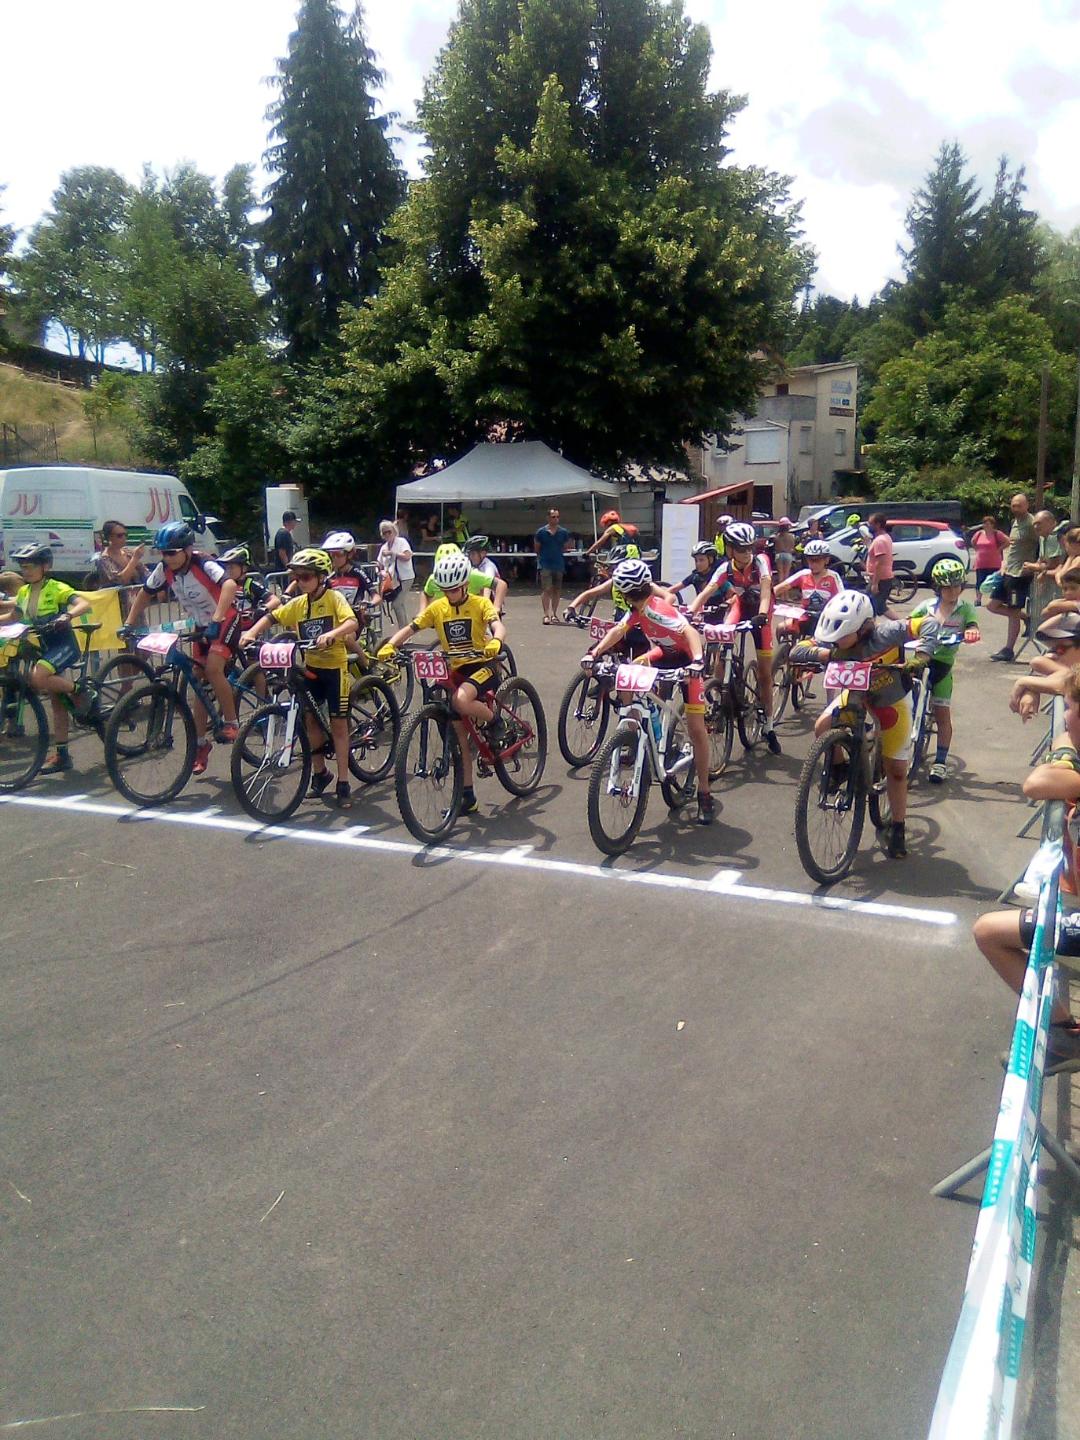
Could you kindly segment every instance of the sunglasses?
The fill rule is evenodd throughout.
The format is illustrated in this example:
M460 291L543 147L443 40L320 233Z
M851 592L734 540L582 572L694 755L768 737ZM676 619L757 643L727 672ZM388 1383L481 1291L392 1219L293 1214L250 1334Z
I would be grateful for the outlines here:
M299 581L316 580L322 578L315 572L299 570L293 571L294 578Z
M184 553L184 547L172 547L163 549L159 552L164 556L168 556L182 554Z

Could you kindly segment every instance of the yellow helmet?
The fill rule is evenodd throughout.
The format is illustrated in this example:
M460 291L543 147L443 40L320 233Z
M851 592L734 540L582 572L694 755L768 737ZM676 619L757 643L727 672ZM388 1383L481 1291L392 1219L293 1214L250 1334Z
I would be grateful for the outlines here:
M289 561L287 566L291 570L309 570L323 577L327 577L332 573L333 567L329 554L323 549L315 548L306 548L297 551Z

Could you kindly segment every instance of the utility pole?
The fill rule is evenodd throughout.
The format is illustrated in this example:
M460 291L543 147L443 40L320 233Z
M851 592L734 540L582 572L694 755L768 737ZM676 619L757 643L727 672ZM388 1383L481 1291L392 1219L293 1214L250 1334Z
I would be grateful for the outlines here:
M1078 361L1077 408L1074 436L1074 445L1071 488L1071 522L1073 526L1080 524L1080 358Z
M1036 486L1036 510L1042 510L1044 503L1046 458L1048 423L1049 365L1044 363L1041 374L1039 421L1037 441Z

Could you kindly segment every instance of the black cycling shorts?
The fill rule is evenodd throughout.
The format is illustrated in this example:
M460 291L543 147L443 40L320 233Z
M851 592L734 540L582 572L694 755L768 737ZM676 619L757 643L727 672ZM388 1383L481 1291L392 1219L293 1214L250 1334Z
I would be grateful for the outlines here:
M346 667L320 667L310 666L305 673L305 678L309 691L317 702L325 703L331 718L342 718L347 716L349 712L350 677Z
M1069 958L1080 958L1080 910L1063 912L1061 917L1055 954ZM1020 939L1023 946L1028 950L1033 942L1036 926L1036 912L1030 908L1022 913L1020 921Z

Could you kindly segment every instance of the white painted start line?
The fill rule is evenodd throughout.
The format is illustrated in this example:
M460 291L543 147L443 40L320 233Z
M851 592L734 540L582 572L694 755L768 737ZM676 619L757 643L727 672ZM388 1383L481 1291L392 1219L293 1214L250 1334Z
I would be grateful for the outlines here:
M446 846L428 846L369 835L367 826L358 823L338 831L261 824L250 819L222 815L216 805L195 813L143 809L89 800L85 795L48 797L9 795L0 797L0 804L71 812L101 818L204 828L326 846L372 851L413 857L422 855L455 862L522 869L539 873L569 875L606 883L621 883L723 896L738 900L753 901L908 921L940 928L958 923L955 912L827 895L816 895L743 883L740 871L722 868L707 880L668 872L620 870L612 866L574 862L533 854L529 844L505 850L476 850Z

